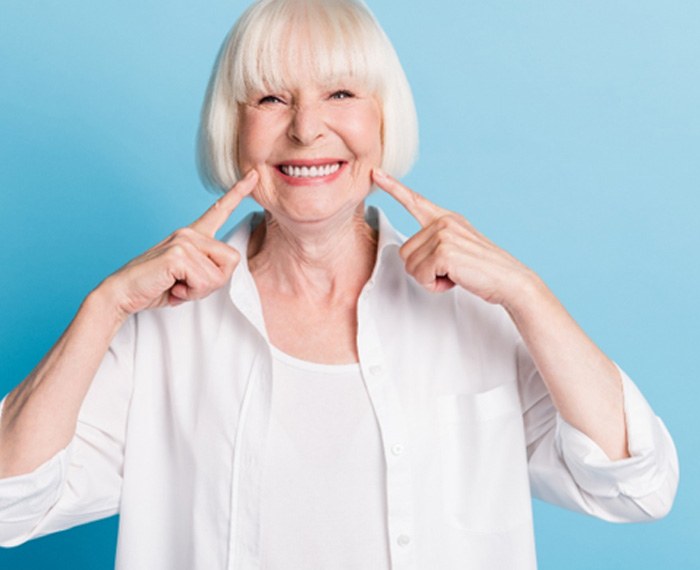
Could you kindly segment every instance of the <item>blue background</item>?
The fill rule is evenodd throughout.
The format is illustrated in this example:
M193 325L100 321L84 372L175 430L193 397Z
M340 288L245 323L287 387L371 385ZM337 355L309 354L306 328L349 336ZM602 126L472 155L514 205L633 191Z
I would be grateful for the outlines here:
M654 524L614 525L536 503L538 555L541 569L640 568L700 568L697 540L700 529L697 360L700 316L698 309L700 174L700 4L695 0L658 2L637 0L437 2L370 0L370 4L393 40L414 88L422 129L421 159L405 181L443 206L462 212L484 233L539 272L582 325L636 381L676 438L683 473L676 505L670 516ZM214 200L198 182L193 156L198 113L211 66L223 36L243 8L243 2L145 1L0 1L0 268L0 392L7 392L28 373L68 323L84 295L106 275L178 227L190 222ZM0 551L0 568L94 570L113 567L116 518ZM388 198L374 196L405 233L416 229L416 223Z

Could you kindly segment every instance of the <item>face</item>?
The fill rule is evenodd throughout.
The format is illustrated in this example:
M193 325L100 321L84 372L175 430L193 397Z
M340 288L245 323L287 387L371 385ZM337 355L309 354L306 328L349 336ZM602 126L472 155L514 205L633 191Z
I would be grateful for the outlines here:
M260 181L252 197L279 221L304 222L319 222L355 212L369 193L371 186L371 169L380 165L382 154L380 104L373 95L351 80L340 81L330 86L318 84L301 73L297 83L280 92L255 93L240 107L239 140L239 168L243 174L253 167L260 174Z

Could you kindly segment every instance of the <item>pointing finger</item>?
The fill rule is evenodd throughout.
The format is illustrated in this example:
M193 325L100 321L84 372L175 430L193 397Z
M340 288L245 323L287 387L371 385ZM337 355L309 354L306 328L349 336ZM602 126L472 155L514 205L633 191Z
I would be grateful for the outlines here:
M405 207L422 226L425 227L438 217L448 212L436 205L420 194L409 188L379 169L373 169L372 174L373 181L383 190L389 194Z
M236 208L241 202L243 198L252 192L256 185L258 180L258 174L254 169L247 173L245 177L237 182L233 187L210 207L203 215L190 225L191 228L200 233L210 237L214 237L216 233L228 219Z

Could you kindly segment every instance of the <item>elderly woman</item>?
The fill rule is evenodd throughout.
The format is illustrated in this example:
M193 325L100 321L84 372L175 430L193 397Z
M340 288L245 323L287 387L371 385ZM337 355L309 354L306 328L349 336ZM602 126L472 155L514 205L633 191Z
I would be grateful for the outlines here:
M223 45L208 91L201 126L201 167L207 181L229 191L199 218L105 279L85 300L69 328L29 377L4 399L0 429L0 540L5 546L120 512L117 564L119 569L535 569L531 495L612 521L648 520L664 516L671 508L678 477L676 453L668 433L629 378L589 340L538 276L474 229L467 220L402 185L396 178L410 169L417 148L417 124L410 90L393 47L361 1L259 0L241 18ZM421 231L406 241L379 211L364 205L373 185L389 193L420 222ZM222 243L215 233L248 194L265 210L244 220Z

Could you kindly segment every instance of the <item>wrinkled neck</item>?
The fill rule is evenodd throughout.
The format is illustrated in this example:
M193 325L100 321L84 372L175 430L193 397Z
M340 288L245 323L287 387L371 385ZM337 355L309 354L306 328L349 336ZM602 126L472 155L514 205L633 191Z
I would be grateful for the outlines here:
M296 224L276 219L267 211L264 220L253 232L248 248L249 266L256 281L263 281L267 287L275 287L280 293L304 297L333 297L346 294L350 290L358 292L370 276L375 262L377 251L377 233L364 219L364 203L360 205L349 215L311 224Z

